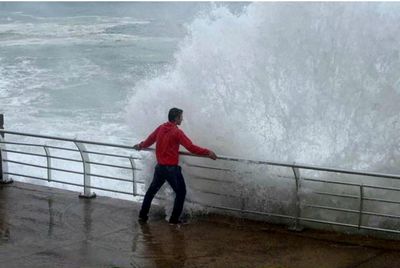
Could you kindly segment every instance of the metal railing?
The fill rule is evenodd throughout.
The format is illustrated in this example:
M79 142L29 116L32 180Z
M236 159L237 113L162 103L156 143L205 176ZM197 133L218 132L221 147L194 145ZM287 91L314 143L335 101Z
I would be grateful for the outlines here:
M192 190L207 194L240 200L242 206L238 207L215 204L207 204L201 201L189 200L190 202L202 205L209 208L226 211L272 217L289 220L293 223L292 228L298 230L306 223L316 223L355 228L360 229L400 234L400 225L396 222L391 224L375 225L365 221L365 217L378 217L384 220L391 219L400 220L400 215L395 214L396 209L387 213L376 212L367 210L366 202L374 202L378 208L390 204L400 205L400 201L390 199L367 196L366 189L373 190L400 193L400 188L364 183L367 176L382 179L400 180L400 175L358 171L285 162L251 160L219 155L218 160L233 163L273 166L290 169L293 174L293 186L294 190L293 203L294 213L287 214L247 208L245 197L232 194L220 193L216 191L200 189L193 188ZM9 176L18 176L50 182L54 182L83 188L82 197L94 197L92 190L98 190L136 196L144 196L137 192L137 185L145 182L136 179L136 172L140 170L136 166L136 161L141 161L140 157L112 152L104 152L89 150L85 146L95 145L104 148L114 148L127 150L133 152L132 146L118 144L98 142L11 131L0 129L0 151L2 158L2 182L9 181ZM335 198L354 200L358 202L357 209L352 209L328 205L306 202L302 190L304 183L341 186L343 190L356 187L358 194L348 194L317 190L308 191L308 195L323 196L329 201ZM314 178L301 177L301 170L306 171L314 171L355 176L361 176L360 181L356 183L352 182ZM64 147L37 143L9 141L4 138L4 134L64 142L74 144L75 148ZM132 183L132 192L101 187L92 185L92 177ZM95 165L128 170L131 170L131 179L115 177L91 172L91 167ZM329 211L337 213L340 219L344 215L356 215L356 221L349 220L345 222L336 221L322 218L314 215L306 216L304 210L308 208L325 212ZM9 164L28 166L47 171L46 178L20 173L9 168ZM52 171L65 172L83 176L82 184L65 181L54 178ZM38 157L46 159L46 165L40 165L16 160L9 157L6 153L26 155L33 157ZM53 167L52 159L82 163L82 171ZM97 155L124 159L129 161L129 165L123 165L92 161L91 155ZM233 169L188 162L188 167L212 171L231 172ZM204 176L194 176L192 177L205 183L234 184L233 180L215 178ZM81 159L76 159L53 155L51 150L55 150L79 153ZM22 150L8 149L7 146L28 147L39 147L43 149L43 154ZM185 152L180 152L181 155L189 157L202 157ZM153 149L144 149L144 151L153 151Z

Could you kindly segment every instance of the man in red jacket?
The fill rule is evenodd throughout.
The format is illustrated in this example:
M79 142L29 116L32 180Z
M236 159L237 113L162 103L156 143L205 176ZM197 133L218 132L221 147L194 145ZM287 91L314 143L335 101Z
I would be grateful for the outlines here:
M181 172L181 168L178 164L179 160L179 146L182 145L191 153L199 155L203 155L215 160L217 157L213 151L194 145L188 137L178 127L181 123L183 119L183 110L177 108L173 108L169 110L168 118L169 122L162 124L151 133L146 140L138 144L134 145L134 149L139 150L149 147L156 142L156 153L157 163L154 174L153 180L145 195L139 215L139 222L144 223L148 220L148 213L150 209L151 203L154 197L166 180L169 183L176 195L172 214L169 220L170 224L178 224L182 222L178 219L182 211L186 193L186 186Z

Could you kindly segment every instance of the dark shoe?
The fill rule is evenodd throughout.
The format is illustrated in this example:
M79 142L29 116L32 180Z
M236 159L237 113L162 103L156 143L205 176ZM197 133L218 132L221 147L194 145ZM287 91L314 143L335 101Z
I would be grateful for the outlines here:
M138 221L140 224L144 224L147 223L148 217L140 217L139 216Z

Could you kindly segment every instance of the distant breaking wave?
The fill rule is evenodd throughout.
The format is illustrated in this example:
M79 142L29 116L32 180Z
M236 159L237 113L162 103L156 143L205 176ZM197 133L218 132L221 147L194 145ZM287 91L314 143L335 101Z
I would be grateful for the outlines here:
M30 45L40 45L44 44L51 45L65 45L71 43L95 43L102 40L107 41L129 41L143 39L136 35L112 32L112 28L135 25L143 25L151 22L143 20L135 20L131 18L109 17L93 16L89 17L69 17L48 19L44 21L34 16L29 16L35 19L31 22L14 21L10 19L7 23L0 24L0 46ZM95 18L99 22L95 24L93 22ZM84 19L87 19L87 23L85 23Z

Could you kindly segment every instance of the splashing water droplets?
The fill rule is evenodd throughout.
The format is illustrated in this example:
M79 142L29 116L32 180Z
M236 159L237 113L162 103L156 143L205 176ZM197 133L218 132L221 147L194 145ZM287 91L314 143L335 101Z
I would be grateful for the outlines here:
M400 98L397 88L398 76L394 70L400 63L395 46L399 35L394 35L396 31L391 25L392 19L381 16L376 5L318 3L309 5L292 3L257 3L249 5L240 15L231 13L226 7L216 7L208 14L202 14L188 26L188 35L181 44L175 55L175 62L165 74L155 78L142 81L135 89L137 93L132 98L128 109L132 124L140 135L144 135L164 119L168 109L173 106L181 106L185 111L186 119L183 126L195 141L224 153L249 158L269 159L283 161L293 161L351 168L367 168L395 173L397 164L393 166L389 155L375 156L396 144L398 128L394 128L393 122L398 120L398 109L395 105ZM148 111L144 120L134 117L143 115L139 110Z

